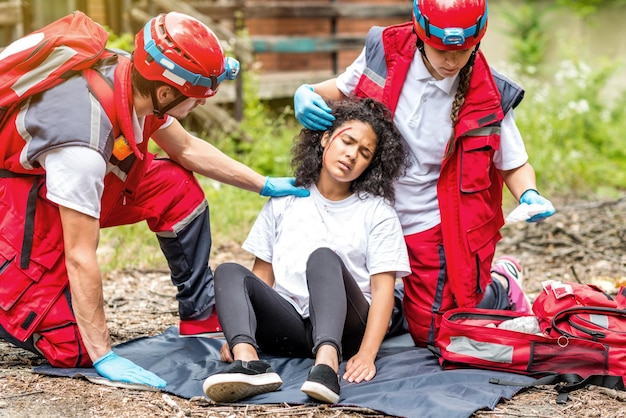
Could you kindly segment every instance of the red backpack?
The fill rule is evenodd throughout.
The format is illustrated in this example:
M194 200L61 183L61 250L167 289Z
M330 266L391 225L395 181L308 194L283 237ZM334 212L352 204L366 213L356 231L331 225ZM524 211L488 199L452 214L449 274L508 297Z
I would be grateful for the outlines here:
M539 377L537 381L526 386L557 383L556 389L562 395L561 400L566 399L567 393L590 384L624 390L623 378L626 374L626 288L622 287L615 298L605 293L598 286L569 283L552 282L545 285L544 290L533 303L534 315L517 313L511 311L464 308L453 309L443 315L439 333L432 350L437 355L443 368L469 367L503 371ZM534 330L526 333L508 325L512 319L523 325L526 321L534 324ZM523 386L518 383L493 382Z
M606 374L621 376L626 376L626 288L621 287L615 297L608 295L597 286L588 284L551 282L544 285L544 291L539 294L533 305L533 309L539 320L539 324L543 333L562 340L581 339L600 343L608 348L607 369Z
M104 80L88 69L107 57L115 57L114 53L106 50L106 45L109 35L105 29L82 12L77 11L56 21L15 41L0 51L0 128L8 117L26 98L50 88L83 71L98 98L103 105L108 116L113 122L112 89Z
M99 101L116 130L117 125L113 87L105 77L93 67L105 60L117 61L119 57L113 52L105 49L109 35L106 30L83 13L77 11L15 41L0 51L0 135L6 122L26 99L55 86L72 77L82 74L88 82L92 92ZM0 310L5 318L17 317L27 311L29 323L23 322L11 328L10 323L2 323L15 339L23 342L35 332L39 335L34 344L41 354L53 365L59 367L89 367L91 363L74 322L72 309L67 294L68 290L43 281L39 284L47 293L48 298L31 298L32 303L21 306L18 301L26 292L33 291L32 280L39 280L42 267L35 266L29 270L35 279L18 272L21 279L8 283L0 301ZM32 224L35 220L34 202L29 200L27 204L24 236L19 266L25 270L29 268L33 235ZM117 68L130 65L128 59L121 60ZM31 189L37 191L36 180Z

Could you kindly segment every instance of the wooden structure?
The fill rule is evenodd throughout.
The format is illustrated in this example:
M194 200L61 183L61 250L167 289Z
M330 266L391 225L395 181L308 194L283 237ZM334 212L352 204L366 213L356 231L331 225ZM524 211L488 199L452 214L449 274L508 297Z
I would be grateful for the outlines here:
M305 1L291 0L223 0L219 1L201 0L153 0L148 8L138 6L130 12L133 25L145 22L146 18L160 12L175 11L187 12L205 22L224 41L226 46L244 65L244 69L257 68L260 74L258 95L261 99L268 100L290 97L298 86L304 82L312 83L329 78L341 71L355 58L363 47L365 34L372 25L387 25L410 20L412 0L309 0ZM232 103L236 101L237 92L225 88L215 99ZM247 31L248 37L240 36L243 30Z
M193 15L211 27L224 42L226 49L242 62L243 72L252 68L258 69L258 86L256 94L261 100L290 99L298 86L304 83L315 83L335 76L354 60L363 47L367 30L374 25L388 25L409 20L411 15L412 0L229 0L213 1L152 0L148 8L134 7L130 14L132 25L141 24L158 12L179 11ZM224 83L219 93L209 101L213 104L224 103L233 104L232 114L236 120L241 118L243 98L241 76L236 83ZM216 115L223 125L226 116L214 111L209 104L205 117ZM241 36L244 31L248 36Z
M313 83L333 77L340 72L358 55L364 44L364 36L372 25L388 25L410 20L412 0L125 0L53 0L84 7L83 11L116 32L136 32L149 19L161 12L178 11L194 16L209 26L222 41L226 51L242 62L242 72L254 69L257 74L258 86L257 96L262 100L289 99L301 83ZM211 123L210 119L217 121L227 130L237 126L230 116L236 120L241 117L243 99L242 76L238 81L223 83L218 94L209 101L204 109L198 109L196 113L205 113L199 118L207 118L204 128ZM37 28L29 24L24 33ZM18 0L9 0L8 3L25 3ZM67 14L72 10L62 10L61 15ZM0 12L4 2L0 0ZM2 12L1 17L10 15Z
M12 40L21 36L24 34L24 18L21 1L17 0L12 0L8 1L0 1L0 47L8 43Z

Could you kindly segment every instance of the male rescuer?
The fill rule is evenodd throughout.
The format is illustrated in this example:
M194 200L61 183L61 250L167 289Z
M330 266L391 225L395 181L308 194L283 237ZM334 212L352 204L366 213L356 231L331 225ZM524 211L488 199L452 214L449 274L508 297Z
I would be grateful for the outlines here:
M224 56L219 40L209 28L195 18L174 12L152 18L136 36L134 55L102 63L97 70L113 85L114 114L99 102L84 77L74 77L32 98L9 118L0 133L0 338L41 355L56 367L84 367L93 365L100 375L115 381L148 385L159 388L167 384L161 378L113 352L105 316L101 274L96 255L100 228L145 221L156 234L171 271L172 282L177 288L181 335L215 331L219 325L215 311L213 274L208 264L211 246L208 203L194 173L266 196L307 195L307 191L294 187L291 179L266 177L227 156L210 144L188 133L178 121L215 94L222 80L236 78L240 63ZM168 156L159 160L146 151L150 137Z

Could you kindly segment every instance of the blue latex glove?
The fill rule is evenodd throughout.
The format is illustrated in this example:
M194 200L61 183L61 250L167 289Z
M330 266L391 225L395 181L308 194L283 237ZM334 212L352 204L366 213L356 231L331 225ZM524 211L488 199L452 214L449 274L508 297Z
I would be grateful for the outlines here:
M294 95L294 103L295 117L306 129L323 131L327 130L332 124L335 119L330 108L320 95L315 92L312 86L303 83L296 91Z
M532 189L528 189L521 195L520 200L520 204L529 204L527 205L535 204L542 205L546 207L546 211L534 215L526 221L528 222L537 222L542 221L547 218L551 216L555 213L555 209L551 202L547 199L540 195L536 190Z
M273 178L268 176L263 188L259 194L263 196L272 196L274 197L290 195L294 195L298 197L306 197L310 195L310 192L306 189L294 186L295 182L295 178L291 177Z
M161 389L165 387L167 383L162 379L153 373L142 368L131 361L116 354L111 350L93 364L98 374L112 381L116 381L128 383L133 383L147 385Z

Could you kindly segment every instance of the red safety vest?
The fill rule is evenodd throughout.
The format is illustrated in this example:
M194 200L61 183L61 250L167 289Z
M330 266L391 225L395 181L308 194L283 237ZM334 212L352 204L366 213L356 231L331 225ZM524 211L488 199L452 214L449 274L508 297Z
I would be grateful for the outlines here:
M523 90L500 75L497 83L482 53L478 51L465 100L460 110L455 132L457 145L453 154L443 162L437 187L448 279L458 305L462 307L474 306L482 300L484 290L491 280L489 271L479 271L480 261L493 256L496 243L502 238L498 230L505 224L501 208L503 181L493 163L493 155L500 145L500 139L498 127L508 109L517 105L523 97ZM417 39L412 29L412 22L383 28L373 28L368 35L366 51L366 65L368 69L359 80L354 92L357 96L374 98L384 102L394 113L410 66L417 49L416 44ZM502 91L506 96L504 101L501 96Z
M45 183L41 176L46 172L41 168L26 170L20 163L19 156L26 143L16 128L16 115L10 115L7 122L0 131L0 169L4 172L0 177L8 177L0 191L7 193L7 198L2 201L4 219L0 226L0 240L0 257L10 262L11 284L2 284L3 290L0 294L0 323L13 337L25 342L38 328L67 285L68 281L66 270L58 265L63 261L63 235L57 207L45 198ZM103 99L99 98L109 117L114 106L114 118L112 122L115 135L123 135L117 139L111 162L117 166L105 176L100 221L104 222L116 204L126 196L131 197L153 156L147 152L150 135L165 122L153 116L147 116L144 125L143 140L138 145L135 141L132 120L132 103L131 64L129 58L121 57L115 69L114 92Z

